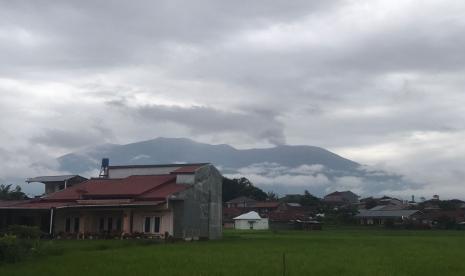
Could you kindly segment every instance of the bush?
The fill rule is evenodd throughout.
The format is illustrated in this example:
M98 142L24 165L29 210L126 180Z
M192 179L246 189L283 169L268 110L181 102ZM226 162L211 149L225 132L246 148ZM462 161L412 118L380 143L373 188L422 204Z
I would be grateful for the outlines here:
M11 263L16 262L20 260L25 256L27 252L24 248L19 242L15 235L6 235L2 237L0 237L0 262L9 262Z
M22 239L38 239L41 237L42 233L39 228L34 226L18 225L10 225L8 228L8 232L10 235L14 235Z

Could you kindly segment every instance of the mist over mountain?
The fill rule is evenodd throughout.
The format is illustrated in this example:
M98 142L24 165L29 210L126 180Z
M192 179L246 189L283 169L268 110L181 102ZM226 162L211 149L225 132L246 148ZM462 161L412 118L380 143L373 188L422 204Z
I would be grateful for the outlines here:
M79 152L71 153L58 158L59 170L81 174L94 174L99 169L101 157L109 157L111 165L134 164L146 164L204 162L209 162L218 167L225 176L232 177L246 176L257 186L267 191L274 191L282 195L292 193L300 193L306 190L320 196L330 191L347 189L363 194L379 194L386 190L397 189L404 183L402 176L372 169L340 156L322 148L311 146L301 146L281 145L270 148L258 149L237 149L226 144L214 145L206 144L183 138L156 138L156 139L123 145L105 144Z

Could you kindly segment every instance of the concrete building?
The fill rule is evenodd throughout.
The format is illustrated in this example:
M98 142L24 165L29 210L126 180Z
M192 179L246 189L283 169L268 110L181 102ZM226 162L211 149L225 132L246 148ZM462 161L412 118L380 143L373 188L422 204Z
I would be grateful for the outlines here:
M65 234L73 234L81 236L95 235L99 233L118 233L125 234L142 233L149 236L160 237L172 236L176 238L195 239L207 238L212 239L222 238L222 176L214 166L206 163L195 164L144 165L140 166L108 166L102 167L101 177L91 179L86 181L46 195L38 199L17 202L13 204L0 204L0 226L16 224L36 225L53 236Z
M246 230L248 229L253 230L266 230L269 228L268 223L268 218L261 218L257 212L253 211L246 213L234 218L235 225L235 229Z
M62 190L83 182L87 180L87 178L77 175L61 175L57 176L41 176L27 179L26 182L28 183L32 183L36 182L45 184L45 195Z

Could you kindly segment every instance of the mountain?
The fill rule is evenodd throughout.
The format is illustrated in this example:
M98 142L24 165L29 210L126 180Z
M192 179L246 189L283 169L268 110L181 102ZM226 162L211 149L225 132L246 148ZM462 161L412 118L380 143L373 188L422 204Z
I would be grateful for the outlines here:
M383 185L400 185L403 177L378 170L368 169L364 166L322 148L311 146L300 146L282 145L270 148L258 149L237 149L226 144L214 145L200 143L184 138L156 138L156 139L123 145L105 144L79 152L71 153L58 158L59 170L72 173L85 174L93 173L100 168L100 162L103 157L109 157L111 165L134 164L157 164L161 163L210 162L217 166L226 176L235 177L243 176L247 177L256 185L266 190L272 190L281 194L300 192L306 189L313 193L321 195L334 189L351 189L359 191L382 189Z

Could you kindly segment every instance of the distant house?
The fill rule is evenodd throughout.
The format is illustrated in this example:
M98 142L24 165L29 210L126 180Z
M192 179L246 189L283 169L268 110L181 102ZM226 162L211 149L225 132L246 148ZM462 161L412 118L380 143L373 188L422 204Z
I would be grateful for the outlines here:
M118 233L129 235L140 233L157 237L172 236L178 238L205 238L216 239L222 237L222 176L214 166L208 163L192 164L109 166L104 167L102 162L102 173L100 178L93 178L85 181L80 176L66 176L31 178L29 182L45 182L47 194L41 198L16 202L12 204L1 202L0 207L0 227L16 224L36 225L52 236L62 235L87 236L102 233Z
M243 209L239 208L230 208L224 207L223 210L223 220L222 218L223 228L226 229L230 229L234 228L234 218L242 214L243 213Z
M360 224L365 225L382 225L389 221L395 223L416 222L420 221L421 212L418 210L359 210L359 213L355 217L359 222Z
M426 224L432 227L441 226L441 224L447 223L456 224L465 223L465 210L462 209L448 210L426 209L422 212L421 219L423 224Z
M269 226L268 225L268 218L263 218L256 212L252 211L241 215L234 218L235 225L235 229L246 230L248 229L253 230L267 230Z
M358 203L359 209L380 210L396 210L409 209L409 204L405 201L400 200L398 199L385 196L384 196L380 198L376 198L370 197L361 199L359 205Z
M350 191L343 191L341 192L337 191L324 196L323 200L327 203L338 204L336 205L349 204L354 204L358 203L359 196L354 193Z
M251 207L255 205L256 200L250 198L245 196L242 196L235 198L225 203L227 208L244 208Z

